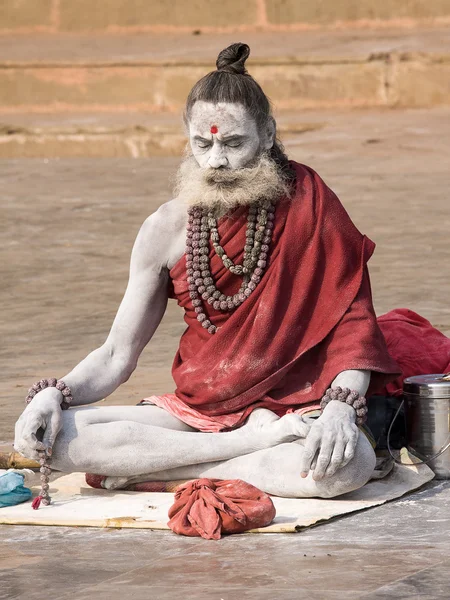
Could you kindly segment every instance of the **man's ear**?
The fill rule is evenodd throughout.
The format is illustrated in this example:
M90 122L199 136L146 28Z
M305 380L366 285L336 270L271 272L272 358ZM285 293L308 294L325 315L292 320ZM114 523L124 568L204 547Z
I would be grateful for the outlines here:
M270 150L273 146L275 142L276 132L276 123L273 117L269 117L268 121L265 128L264 135L264 141L263 145L265 150Z

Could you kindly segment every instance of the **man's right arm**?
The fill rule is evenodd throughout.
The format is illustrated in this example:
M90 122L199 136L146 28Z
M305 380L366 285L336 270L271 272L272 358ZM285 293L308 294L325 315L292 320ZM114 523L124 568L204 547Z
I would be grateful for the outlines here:
M104 398L110 394L129 378L143 349L151 338L163 317L168 300L167 287L169 275L168 258L172 249L170 245L175 236L165 207L161 207L158 211L149 217L142 226L136 239L132 252L128 285L107 339L103 345L92 352L62 379L71 388L74 406L92 403ZM61 412L59 405L64 397L56 388L47 388L37 394L20 417L16 425L15 448L27 456L35 454L35 449L41 449L41 445L37 442L36 433L39 428L44 428L44 447L51 447L61 427Z
M139 356L155 332L165 312L167 301L168 272L164 247L167 241L161 239L161 231L158 225L158 213L154 213L143 225L138 235L132 252L128 285L107 339L102 346L91 353L68 374L62 378L71 389L73 397L72 405L81 405L95 402L107 396L128 379L136 367Z

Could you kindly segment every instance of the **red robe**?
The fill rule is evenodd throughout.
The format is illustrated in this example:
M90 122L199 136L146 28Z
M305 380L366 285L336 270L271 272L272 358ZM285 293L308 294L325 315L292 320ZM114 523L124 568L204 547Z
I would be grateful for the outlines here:
M222 313L205 304L206 315L219 329L215 335L209 334L197 320L189 295L184 255L170 271L171 283L170 295L184 308L187 325L174 360L172 372L176 385L175 395L167 395L154 402L196 428L214 430L238 426L255 407L266 407L280 414L309 405L316 405L332 381L340 372L350 369L365 369L373 371L369 393L379 390L399 373L399 368L389 355L373 309L367 263L376 245L359 232L336 196L313 170L301 164L291 163L296 172L296 187L293 199L281 199L276 206L274 226L267 267L255 291L240 307L229 313ZM220 220L218 226L221 242L227 255L236 263L242 263L248 210L242 207ZM242 279L229 272L211 247L210 256L212 275L218 288L227 295L236 294ZM199 424L203 415L214 424L210 427Z

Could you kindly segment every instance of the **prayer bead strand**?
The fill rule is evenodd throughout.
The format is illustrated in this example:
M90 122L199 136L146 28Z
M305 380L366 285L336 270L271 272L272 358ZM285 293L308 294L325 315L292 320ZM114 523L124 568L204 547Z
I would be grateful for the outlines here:
M187 278L191 300L197 315L197 319L210 334L216 333L217 329L211 322L204 311L202 301L207 302L217 311L228 312L240 306L251 294L256 288L267 264L268 252L272 237L275 206L271 201L262 201L256 206L251 206L249 210L243 261L242 265L235 264L226 254L220 242L216 219L211 212L205 214L200 207L189 208L186 243L186 260ZM231 273L244 277L238 292L232 296L227 296L217 289L212 276L209 257L209 238L216 253L221 259L224 265Z
M43 443L37 451L39 456L41 488L40 494L32 501L32 509L38 509L41 503L46 506L50 505L51 501L49 493L49 477L51 473L51 455L52 451L50 448L46 449L42 449ZM54 387L60 391L63 396L63 400L61 403L61 410L68 410L73 399L71 390L63 381L55 378L43 379L34 383L28 391L25 401L28 405L40 391L50 387Z

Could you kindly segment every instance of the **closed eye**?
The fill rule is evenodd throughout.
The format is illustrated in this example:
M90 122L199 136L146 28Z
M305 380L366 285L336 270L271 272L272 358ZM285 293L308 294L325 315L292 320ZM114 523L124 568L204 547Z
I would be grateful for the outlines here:
M206 138L204 138L200 136L196 136L195 135L194 140L196 144L199 148L205 149L211 146L211 141Z

